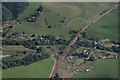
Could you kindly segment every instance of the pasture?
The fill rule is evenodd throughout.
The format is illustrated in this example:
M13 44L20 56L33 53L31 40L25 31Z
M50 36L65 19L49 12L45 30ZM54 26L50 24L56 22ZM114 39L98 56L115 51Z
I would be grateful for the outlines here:
M40 3L36 2L31 2L27 3L29 4L26 10L18 17L20 20L24 20L24 18L26 18L30 16L34 11L34 10L40 6Z
M117 78L118 76L118 59L109 59L105 60L101 60L90 63L93 65L90 65L94 68L88 72L81 72L76 75L73 76L73 78Z
M44 8L44 10L42 14L41 14L36 22L31 23L24 21L21 22L21 24L16 24L14 28L10 31L13 32L24 32L30 34L38 34L40 35L45 34L49 34L55 36L60 36L66 39L70 39L70 35L69 32L70 30L74 30L78 31L78 30L89 22L97 16L104 10L105 10L113 6L113 3L54 3L44 2L46 3L41 3L41 4ZM31 14L30 13L32 13L32 11L28 14L27 11L28 10L30 9L28 7L22 15L21 13L22 17L23 18L27 18L25 17L27 14L27 16ZM51 27L52 28L48 28L49 24ZM60 22L60 21L64 21L65 22ZM30 4L32 4L31 2ZM34 8L36 8L35 6ZM40 6L40 3L39 4Z
M59 32L60 28L61 27L57 27L61 25L60 23L60 21L62 18L63 17L58 17L55 13L47 9L44 10L44 11L40 16L37 21L33 23L28 23L30 22L23 21L22 24L17 24L12 30L12 32L17 32L15 31L21 32L25 32L29 34L49 34L57 36ZM45 19L46 17L48 25L46 25ZM51 28L48 28L49 25L51 25ZM59 24L56 23L58 23L59 21Z
M9 45L7 46L3 46L3 50L8 51L34 51L34 50L27 48L21 45L18 46L14 45L16 46Z
M118 9L115 10L111 12L107 15L105 16L94 24L89 27L87 31L87 35L90 36L92 36L100 38L100 39L107 38L111 40L118 40Z
M27 66L23 66L12 68L6 69L1 72L3 72L2 75L3 78L45 78L49 77L50 71L51 73L53 63L51 59L47 59L40 61Z
M19 46L14 46L8 45L10 46L3 46L2 50L3 50L2 54L5 55L9 55L11 57L5 57L2 59L9 61L7 60L12 60L21 59L29 55L29 54L33 54L37 51L30 49L29 49L21 45Z

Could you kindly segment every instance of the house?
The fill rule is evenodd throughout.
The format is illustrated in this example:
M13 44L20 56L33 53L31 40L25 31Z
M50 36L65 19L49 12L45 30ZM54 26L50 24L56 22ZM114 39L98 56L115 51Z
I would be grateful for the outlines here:
M118 58L118 56L115 56L115 58Z
M106 59L106 56L101 57L104 59Z
M84 71L88 72L92 69L94 68L92 67L88 68Z
M11 55L2 55L1 53L0 58L0 59L4 57L9 57Z
M89 69L84 70L87 72L88 72L91 70Z
M96 45L98 44L95 40L93 44Z
M78 68L76 71L77 72L79 72Z
M105 42L109 42L111 40L107 39L101 39L100 42L105 43Z
M88 51L86 50L84 50L84 53Z
M73 56L70 56L69 59L72 60L73 58Z
M106 59L108 57L104 56L99 55L99 59Z
M40 39L42 40L43 39L41 35Z
M1 33L3 31L1 30L0 30Z

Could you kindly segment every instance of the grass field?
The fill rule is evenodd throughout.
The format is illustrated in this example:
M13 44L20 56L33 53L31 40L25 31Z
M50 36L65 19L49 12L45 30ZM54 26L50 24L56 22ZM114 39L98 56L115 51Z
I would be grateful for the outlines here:
M13 46L9 45L7 46L3 46L3 50L8 51L34 51L34 50L27 48L21 45L17 46Z
M77 17L74 16L67 25L67 27L68 27L74 30L78 30L84 25L92 20L97 16L99 16L99 12L100 13L104 10L108 9L114 4L110 3L96 3L94 2L90 3L86 3L82 2L84 3L64 3L66 4L80 8L78 9L81 10L81 14L80 12L79 15L75 16Z
M118 76L118 59L107 59L109 60L98 61L92 62L93 66L92 64L93 68L90 72L82 72L75 76L75 75L72 77L77 78L117 78Z
M62 17L61 16L57 16L57 14L45 8L44 12L41 14L37 21L33 23L29 23L25 21L22 22L22 24L17 24L16 27L13 28L12 32L17 32L15 31L21 32L25 32L29 34L50 34L56 36L57 36L60 30L60 24L61 26L60 22L62 19ZM50 24L52 28L50 29L49 30L48 25L46 25L45 21L45 17L47 19L49 26Z
M29 4L26 10L18 17L20 20L24 20L24 18L28 18L34 11L34 10L40 6L40 3L36 2L30 2L27 4Z
M30 34L49 34L55 36L61 36L66 39L68 39L70 38L69 31L72 30L76 30L78 31L82 27L89 22L94 18L99 15L100 12L109 8L114 5L111 3L50 3L44 2L46 3L41 3L42 6L43 4L44 10L44 11L40 16L37 21L33 23L29 23L25 21L22 21L22 24L18 24L10 31L12 32L16 32L16 31L20 32L24 32ZM25 11L25 12L22 13L20 17L22 18L26 18L26 16L29 16L37 6L41 4L40 3L38 4L38 2L36 6L30 6L34 8L34 9L30 10L29 6ZM48 25L46 25L45 19L46 19L48 24L52 26L50 27L52 28L48 28ZM59 21L63 20L65 21L65 25ZM32 3L29 4L32 5ZM29 11L29 13L26 12ZM34 4L36 4L35 2Z
M2 78L2 70L0 70L0 78Z
M23 66L7 69L3 70L3 72L2 77L5 78L45 78L49 77L50 71L51 73L52 65L53 63L51 59L45 59L47 60L40 61L27 66Z
M15 56L13 57L5 57L2 59L9 61L7 60L12 60L21 59L27 56L29 55L27 54L33 54L37 51L30 49L29 49L21 45L19 46L14 46L8 45L10 46L3 46L2 50L3 50L2 54L4 55ZM24 52L26 53L23 53Z
M112 12L105 16L100 20L94 24L89 27L87 33L88 36L92 36L100 38L107 38L111 40L118 40L118 9L117 9L113 11Z

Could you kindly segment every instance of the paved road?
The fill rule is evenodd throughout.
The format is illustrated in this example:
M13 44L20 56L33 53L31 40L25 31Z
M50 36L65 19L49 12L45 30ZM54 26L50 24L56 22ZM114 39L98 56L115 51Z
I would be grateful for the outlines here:
M70 42L65 48L62 55L59 57L59 60L57 60L55 67L51 75L52 76L54 76L57 71L58 73L59 65L63 62L64 58L65 60L66 54L71 46L72 45L77 41L78 37L82 36L80 33L84 32L89 26L97 21L103 17L107 14L112 11L118 7L118 5L116 5L113 7L112 8L101 15L97 17L92 21L89 23L78 32L77 34Z

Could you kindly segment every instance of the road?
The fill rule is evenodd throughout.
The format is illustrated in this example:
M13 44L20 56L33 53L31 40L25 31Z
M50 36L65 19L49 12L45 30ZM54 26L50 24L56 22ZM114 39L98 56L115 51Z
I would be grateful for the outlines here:
M54 65L54 70L52 71L51 76L54 76L58 71L60 64L62 63L66 56L66 54L69 50L69 49L71 46L72 45L77 41L78 37L83 36L79 33L85 32L83 31L87 31L86 30L89 26L97 21L106 15L110 12L117 8L119 6L117 5L116 5L101 15L97 17L92 21L86 25L86 26L81 29L80 30L76 35L65 48L63 51L63 54L59 57L59 61L58 59L55 66Z
M52 55L52 58L54 62L52 70L49 76L49 78L51 78L56 65L56 61L57 62L55 58L54 59L54 55Z

